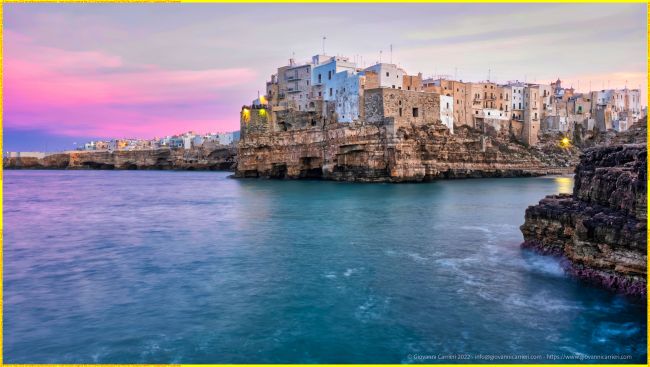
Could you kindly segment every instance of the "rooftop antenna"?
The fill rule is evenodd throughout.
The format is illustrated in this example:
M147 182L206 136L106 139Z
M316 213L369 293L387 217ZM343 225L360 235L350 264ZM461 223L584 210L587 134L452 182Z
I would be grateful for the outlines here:
M381 50L380 49L379 56L379 63L383 62L382 61L382 55L383 51Z
M488 76L487 80L489 83L490 79L491 69L488 69Z
M325 55L325 44L326 36L323 36L322 39L322 54Z
M392 65L393 61L393 46L394 45L390 44L390 62Z

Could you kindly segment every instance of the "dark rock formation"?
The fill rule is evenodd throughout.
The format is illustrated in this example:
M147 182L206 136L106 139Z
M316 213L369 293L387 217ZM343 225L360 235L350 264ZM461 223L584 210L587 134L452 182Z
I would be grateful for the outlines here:
M255 177L288 179L317 178L336 180L373 182L415 182L446 178L533 176L554 173L568 173L573 170L566 156L577 156L577 152L566 150L562 160L552 158L542 152L505 139L485 135L479 131L464 127L457 128L455 134L450 134L447 128L441 124L412 125L395 129L385 125L349 125L335 124L319 128L250 134L240 141L238 148L238 164L235 177Z
M629 144L606 147L592 148L585 152L576 170L573 194L556 195L548 196L526 210L525 222L521 227L524 238L523 247L533 249L543 254L563 256L566 271L574 276L603 286L614 291L638 297L645 297L647 292L647 150L646 144Z
M76 151L50 155L40 159L31 157L5 158L3 164L5 169L110 169L143 170L159 169L164 170L226 170L233 171L236 165L236 148L232 146L222 146L208 149L201 148L191 149L168 149L121 151Z

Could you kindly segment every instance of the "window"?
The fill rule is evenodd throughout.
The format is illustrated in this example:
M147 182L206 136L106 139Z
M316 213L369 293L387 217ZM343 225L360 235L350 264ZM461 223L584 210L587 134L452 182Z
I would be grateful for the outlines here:
M402 109L400 106L399 111L399 115L401 118L402 114Z
M417 108L413 108L413 117L418 117L419 115L419 109Z
M386 72L386 77L389 77L389 72Z
M392 85L392 88L395 89L395 85Z
M401 100L397 103L401 106L402 105L402 101Z
M321 97L322 96L322 92L318 92L318 96Z
M322 75L320 74L318 74L318 83L320 84L322 81Z
M446 108L449 109L450 108L449 103L448 101L446 104Z
M328 80L331 80L332 75L332 71L328 71Z
M332 88L329 88L329 95L331 98L332 94Z
M474 113L478 115L478 111L474 111L476 112Z

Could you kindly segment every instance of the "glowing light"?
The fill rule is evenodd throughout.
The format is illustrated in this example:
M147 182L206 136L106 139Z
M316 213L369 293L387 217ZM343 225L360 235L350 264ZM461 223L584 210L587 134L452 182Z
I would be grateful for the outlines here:
M267 100L265 96L261 96L259 97L260 103L261 104L265 104L263 105L267 104Z
M249 122L250 120L250 110L247 108L243 108L242 111L242 118L244 121L245 122Z
M561 139L560 144L563 147L569 147L571 143L570 139L567 137L565 137Z
M262 117L266 117L267 113L268 112L264 109L260 109L258 112L259 116Z

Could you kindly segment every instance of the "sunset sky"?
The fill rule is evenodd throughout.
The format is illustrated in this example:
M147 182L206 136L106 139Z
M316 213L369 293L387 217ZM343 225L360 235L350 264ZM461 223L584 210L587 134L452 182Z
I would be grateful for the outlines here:
M265 82L278 66L284 65L293 54L298 61L306 61L322 49L322 36L326 35L325 53L364 60L366 67L376 62L382 49L384 62L390 59L389 45L393 44L393 61L412 73L455 75L465 81L486 80L490 68L491 79L501 83L510 80L547 83L558 78L582 91L594 89L628 87L641 88L643 101L647 98L646 35L646 4L299 4L4 4L4 56L3 60L4 110L4 151L72 149L75 142L121 137L148 138L192 130L199 133L238 130L240 109L265 89Z

